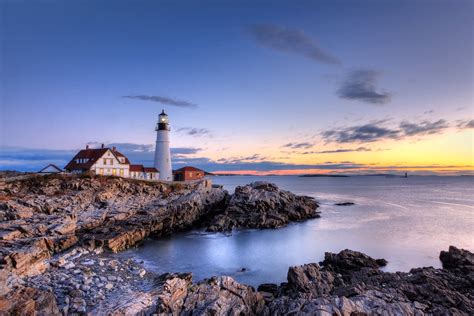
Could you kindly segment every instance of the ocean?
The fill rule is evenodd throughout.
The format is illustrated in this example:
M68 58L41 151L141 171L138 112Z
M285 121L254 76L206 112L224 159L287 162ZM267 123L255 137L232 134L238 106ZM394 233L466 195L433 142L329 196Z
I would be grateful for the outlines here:
M230 233L209 233L197 230L174 235L168 238L146 241L143 246L118 254L144 261L147 268L157 273L172 272L192 272L195 281L217 275L230 275L240 282L256 286L262 283L276 283L285 282L289 266L322 261L326 252L338 252L344 249L361 251L375 258L385 258L389 262L384 271L408 271L412 268L426 266L440 267L439 252L452 245L474 251L474 177L413 176L406 178L390 178L378 176L328 177L307 178L294 176L274 176L262 177L242 176L212 177L214 183L219 184L232 193L236 186L256 181L266 181L275 183L281 188L295 193L314 197L320 203L321 218L291 224L285 228L270 230L242 230ZM354 202L352 206L335 206L341 202Z

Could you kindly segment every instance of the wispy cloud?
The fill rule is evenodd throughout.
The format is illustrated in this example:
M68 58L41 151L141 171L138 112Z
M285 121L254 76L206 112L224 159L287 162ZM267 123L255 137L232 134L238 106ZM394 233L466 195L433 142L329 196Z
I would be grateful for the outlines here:
M179 127L178 129L177 127L177 132L187 135L192 136L198 137L207 136L209 137L213 135L212 134L210 130L205 128L185 127Z
M470 119L472 120L461 120L457 121L457 127L460 129L470 129L474 128L474 120Z
M322 132L322 138L328 142L345 143L364 143L390 139L401 139L414 136L430 135L442 133L446 129L450 127L449 123L445 120L442 119L432 122L424 120L419 122L414 122L402 121L396 127L382 126L388 122L387 120L378 121L362 125L352 126L327 130Z
M283 52L298 54L314 61L320 62L328 64L333 64L337 65L341 63L338 59L318 46L315 40L305 34L303 31L270 24L258 24L249 28L250 33L259 44L266 47Z
M369 148L365 147L360 147L352 149L348 148L345 148L333 150L317 151L311 151L301 153L304 155L313 154L335 154L339 153L356 152L368 152L373 151Z
M312 143L306 142L302 142L298 143L292 142L293 143L289 143L282 145L282 147L294 149L308 149L313 147L315 145Z
M119 151L128 152L154 152L154 147L156 147L152 144L145 144L125 143L109 143L108 142L107 147L116 147Z
M193 155L198 153L202 150L201 148L189 147L174 147L176 148L171 148L171 153L177 155Z
M424 121L417 123L412 123L405 121L401 122L399 126L404 136L409 136L419 135L432 134L436 134L449 127L449 125L446 120L442 119L434 122Z
M387 92L377 91L376 85L379 74L380 73L372 70L356 70L349 72L336 93L341 98L359 101L372 104L383 104L388 103L391 99L391 94Z
M126 95L128 96L123 96L123 98L136 99L146 101L150 101L160 103L160 104L173 106L185 108L195 108L198 106L197 105L191 102L184 100L161 96L147 95Z
M322 133L322 137L329 142L343 143L364 142L372 142L384 139L396 139L400 137L400 131L387 128L379 126L378 122L358 126L354 126L338 129L327 130Z
M259 154L252 154L254 155L246 156L235 157L225 158L221 158L217 160L218 163L229 164L238 164L247 163L265 160L269 158L262 156Z

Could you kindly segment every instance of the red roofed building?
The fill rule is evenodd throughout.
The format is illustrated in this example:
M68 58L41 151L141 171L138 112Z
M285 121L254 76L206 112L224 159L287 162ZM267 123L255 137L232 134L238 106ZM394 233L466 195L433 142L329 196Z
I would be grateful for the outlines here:
M174 171L174 180L177 181L181 181L198 180L204 178L205 174L206 173L202 170L194 167L189 166L185 166L187 167L184 167Z
M130 165L130 162L127 157L118 151L117 151L115 147L111 148L106 147L102 144L101 148L92 149L86 146L86 149L80 150L66 166L64 169L70 172L77 173L90 172L97 175L118 176L120 177L141 179L146 180L157 180L159 173L155 168L146 168L141 165ZM138 171L134 171L133 175L137 177L132 177L132 169Z

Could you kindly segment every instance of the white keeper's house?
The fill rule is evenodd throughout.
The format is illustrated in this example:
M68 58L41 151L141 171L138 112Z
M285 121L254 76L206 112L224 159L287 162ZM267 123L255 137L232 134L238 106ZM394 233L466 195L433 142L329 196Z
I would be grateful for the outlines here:
M159 180L159 171L153 167L145 167L142 165L131 165L127 157L118 151L117 151L115 147L110 148L106 147L102 144L101 148L90 148L86 145L86 149L80 150L66 166L64 169L73 173L80 173L89 172L98 175L106 175L145 180Z

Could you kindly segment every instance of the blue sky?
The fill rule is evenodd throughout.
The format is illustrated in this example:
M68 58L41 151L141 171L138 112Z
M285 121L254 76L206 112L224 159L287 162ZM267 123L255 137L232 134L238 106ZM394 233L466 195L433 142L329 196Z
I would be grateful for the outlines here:
M311 168L329 163L339 166L343 162L367 168L372 164L378 164L375 169L400 166L406 167L455 166L462 171L472 165L473 73L473 3L468 1L201 1L18 1L2 0L0 4L1 16L1 74L0 169L35 169L31 152L42 153L39 164L52 160L64 165L69 154L89 143L114 143L140 161L151 161L155 122L162 107L170 114L173 147L194 149L176 157L175 162L189 163L212 170L232 170L236 171ZM354 137L349 142L327 137L328 132L354 132L359 127L368 125L371 139ZM307 142L306 148L284 145ZM390 138L380 129L394 132ZM60 160L52 153L65 153ZM455 145L452 156L445 154ZM405 128L411 123L411 133ZM356 150L364 146L368 151Z

